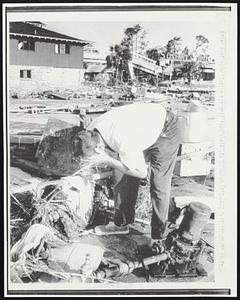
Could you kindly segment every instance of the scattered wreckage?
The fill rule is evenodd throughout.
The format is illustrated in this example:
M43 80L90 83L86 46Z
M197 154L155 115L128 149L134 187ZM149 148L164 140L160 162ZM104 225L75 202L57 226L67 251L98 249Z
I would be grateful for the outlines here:
M11 281L16 282L43 281L46 276L50 282L66 281L71 282L104 282L129 273L140 268L145 270L147 280L151 277L182 276L206 276L207 273L199 262L199 260L205 251L213 257L213 250L210 245L201 238L201 232L209 220L212 212L208 205L198 202L192 202L181 210L175 210L177 222L173 225L172 229L160 244L156 243L151 246L138 247L136 253L136 259L123 261L119 260L109 260L104 257L104 248L80 242L79 237L88 234L94 234L94 226L108 223L113 213L113 207L110 201L111 186L95 184L93 191L93 184L79 175L75 175L61 180L40 183L32 200L32 206L31 217L28 221L27 229L17 241L13 243L11 250ZM17 201L16 196L12 194L12 202ZM108 176L103 180L110 180Z
M24 167L33 169L37 172L44 172L51 179L38 181L37 180L26 186L10 187L11 206L10 210L11 246L10 278L12 283L35 282L114 282L115 278L133 272L137 269L143 269L147 280L151 276L157 278L172 276L182 277L208 276L200 262L204 252L213 260L214 256L214 248L202 239L201 232L210 219L212 211L208 205L200 202L192 202L184 206L181 210L176 208L173 213L171 229L161 243L150 246L140 246L136 248L135 259L125 260L116 259L112 260L104 256L106 250L101 247L82 242L80 237L90 234L96 234L94 230L95 226L107 224L112 218L114 213L113 180L111 170L105 169L99 170L92 168L87 171L81 168L81 162L78 158L77 148L74 142L74 136L78 133L79 127L50 117L41 135L38 142L28 154L34 154L30 161L25 160ZM23 164L23 160L13 156L20 150L12 147L11 162L17 164ZM19 154L23 158L23 151Z
M35 182L31 186L27 185L25 191L23 186L11 190L11 256L10 271L12 283L41 281L54 282L111 282L116 278L132 272L137 269L144 269L147 281L150 276L155 277L178 276L206 276L207 273L199 262L204 252L213 257L213 250L210 245L201 239L201 232L209 220L212 212L208 205L198 202L192 202L181 209L175 209L172 219L171 230L161 244L155 244L151 247L136 247L136 260L112 260L104 257L105 250L101 247L82 242L80 238L85 235L96 234L94 230L95 226L107 224L112 218L114 213L113 192L113 183L111 171L105 171L99 174L99 170L83 171L78 171L70 176L66 176L59 179Z

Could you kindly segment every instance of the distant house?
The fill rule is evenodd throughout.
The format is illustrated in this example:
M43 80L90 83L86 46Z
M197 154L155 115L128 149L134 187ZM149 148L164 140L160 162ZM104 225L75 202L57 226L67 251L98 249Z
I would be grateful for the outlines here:
M85 79L92 81L93 80L100 74L104 74L105 71L107 67L106 65L94 64L90 64L85 71Z
M187 61L190 62L196 62L197 60L192 59L187 60L175 59L172 60L172 66L170 66L170 60L168 59L161 59L160 61L160 65L164 67L163 71L164 75L169 76L170 78L170 73L174 74L175 72L175 77L179 77L178 76L182 77L182 72L186 72L185 67ZM208 81L212 81L215 77L215 70L214 63L215 65L214 58L210 60L205 62L203 61L201 66L198 66L198 71L200 71L200 76L199 80Z
M77 88L80 82L84 79L83 58L83 47L89 43L86 41L59 33L45 28L45 24L38 22L10 22L9 39L9 55L8 80L10 89L38 90L52 88Z
M84 64L86 69L89 65L95 64L94 65L98 64L101 65L106 65L106 57L100 52L92 45L91 44L84 47Z
M215 70L214 68L210 66L205 66L207 67L203 67L201 68L202 76L202 80L206 81L210 81L214 80L215 76Z

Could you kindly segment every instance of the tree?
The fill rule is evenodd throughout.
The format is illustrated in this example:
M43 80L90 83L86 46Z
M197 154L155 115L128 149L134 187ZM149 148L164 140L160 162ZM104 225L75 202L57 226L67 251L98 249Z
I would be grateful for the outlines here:
M182 41L181 37L179 37L175 36L175 37L168 41L167 45L166 46L166 53L167 55L170 54L176 55L177 54L180 52L180 46Z
M185 47L182 51L181 55L184 56L190 56L190 51L188 47L186 45Z
M196 38L196 44L195 48L194 53L196 56L205 55L206 55L207 50L209 46L209 40L205 37L202 35L197 35Z
M147 32L141 28L139 32L134 36L135 41L137 45L137 49L135 49L138 54L145 55L145 51L147 46L149 42L149 41L146 40L146 38Z
M191 82L192 76L193 78L195 71L196 73L196 63L192 61L193 62L187 61L186 63L185 61L181 69L182 76L187 78L188 80L189 85Z
M202 47L204 45L209 44L209 40L205 37L202 35L197 35L196 38L197 42L196 44L196 48Z
M120 81L129 79L128 78L128 62L131 61L133 48L134 38L142 30L140 38L142 38L142 43L144 42L145 32L144 32L142 27L138 24L134 25L136 26L126 28L124 32L124 36L120 44L115 44L110 47L111 55L107 56L107 58L106 58L108 66L114 67L116 70L116 78L120 80Z
M183 66L182 71L183 76L187 76L188 78L189 83L191 82L191 78L200 78L201 76L201 69L203 65L202 61L201 63L201 58L206 56L207 54L207 50L209 46L209 40L201 34L196 36L196 44L195 48L192 52L192 53L189 52L190 57L195 58L195 61L189 62L185 62ZM187 52L186 48L185 50L185 54Z
M156 61L158 61L159 57L159 53L157 48L151 48L153 49L148 49L146 52L147 57Z
M159 65L159 61L161 58L165 58L166 52L166 46L157 46L159 47L152 48L147 50L146 53L147 57L156 61L157 63L157 65Z

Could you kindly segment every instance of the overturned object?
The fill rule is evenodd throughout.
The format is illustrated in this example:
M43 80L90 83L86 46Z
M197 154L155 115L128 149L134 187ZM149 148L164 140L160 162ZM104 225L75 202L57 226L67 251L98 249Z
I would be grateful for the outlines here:
M54 260L63 268L65 272L74 272L86 275L90 274L97 269L103 257L104 250L100 246L82 243L74 243L56 248L51 248L49 252L49 257Z
M161 243L155 243L152 247L139 252L140 256L137 260L133 261L119 262L112 268L105 268L97 270L96 275L98 279L122 275L130 273L139 268L144 268L149 265L150 269L149 273L154 277L177 276L206 276L207 274L199 262L199 260L205 250L206 244L201 238L201 233L205 225L206 225L211 214L210 208L205 204L197 202L193 202L186 207L183 219L178 229L176 229L169 233L166 239Z
M92 245L83 243L61 244L55 239L49 228L41 224L33 224L23 236L11 249L11 270L10 274L12 282L16 282L21 283L24 278L27 278L34 282L38 278L48 278L48 282L53 280L55 281L64 280L70 282L76 281L83 282L88 278L93 278L93 273L98 267L103 257L104 250L99 246Z

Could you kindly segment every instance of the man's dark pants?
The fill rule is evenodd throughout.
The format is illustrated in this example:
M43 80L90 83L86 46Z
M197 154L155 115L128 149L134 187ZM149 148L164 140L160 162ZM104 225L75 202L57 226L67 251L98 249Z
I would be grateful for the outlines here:
M168 219L168 214L170 198L171 183L172 175L174 168L179 147L180 137L180 131L178 119L172 112L167 112L167 116L163 131L161 133L157 141L150 147L144 151L145 160L150 162L151 171L150 180L150 189L152 205L153 210L151 224L151 237L154 239L161 239L165 229L166 223ZM123 226L134 222L135 208L140 179L124 174L122 178L115 188L115 214L114 223L119 226Z

